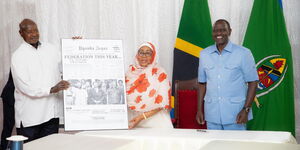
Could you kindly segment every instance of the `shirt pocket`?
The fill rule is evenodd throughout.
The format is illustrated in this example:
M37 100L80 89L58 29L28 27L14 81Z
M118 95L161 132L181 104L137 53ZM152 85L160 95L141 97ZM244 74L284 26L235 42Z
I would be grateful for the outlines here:
M234 81L238 79L241 75L241 72L239 64L235 63L229 63L231 64L226 64L224 67L224 74L225 78L229 80L230 81Z
M229 103L227 104L229 104L227 108L231 108L230 109L234 115L235 116L241 111L245 103L245 98L241 97L230 97L229 99Z
M210 98L204 98L205 103L212 103L212 99Z
M232 104L244 104L245 102L245 98L241 97L231 97L230 99L229 97L229 102Z
M215 70L215 66L211 64L208 64L204 66L204 68L206 75L207 80L215 79L214 78L215 74L216 76Z

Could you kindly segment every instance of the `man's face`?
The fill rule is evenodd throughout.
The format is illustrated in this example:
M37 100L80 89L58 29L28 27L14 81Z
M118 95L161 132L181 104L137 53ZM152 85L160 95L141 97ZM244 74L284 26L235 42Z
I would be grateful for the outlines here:
M213 29L213 39L216 43L216 45L224 45L228 43L230 34L231 34L231 29L229 29L228 25L223 21L219 21L215 23Z
M26 23L26 28L20 30L20 35L23 37L24 41L30 44L36 44L39 40L39 32L36 24L32 23L28 23L27 25Z

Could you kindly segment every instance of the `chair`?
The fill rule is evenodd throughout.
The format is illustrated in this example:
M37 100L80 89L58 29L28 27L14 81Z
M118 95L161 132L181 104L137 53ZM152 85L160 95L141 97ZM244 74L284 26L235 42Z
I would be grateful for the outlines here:
M175 128L196 129L206 129L206 123L203 125L199 125L196 120L197 107L198 101L198 92L199 90L198 81L196 77L195 79L187 80L182 81L178 80L175 81L175 116L176 124Z

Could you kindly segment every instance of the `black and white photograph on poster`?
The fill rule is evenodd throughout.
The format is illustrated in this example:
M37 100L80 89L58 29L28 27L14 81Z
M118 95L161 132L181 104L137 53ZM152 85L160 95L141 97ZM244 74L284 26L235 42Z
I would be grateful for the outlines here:
M70 83L70 87L65 91L66 93L65 99L66 103L66 105L85 105L87 104L88 92L91 89L86 84L88 80L83 80L85 79L80 80L76 79L72 79L67 81Z
M105 80L107 81L108 89L107 87L108 99L108 104L124 104L124 92L123 87L124 89L123 82L122 80L118 80L112 79L110 80Z
M99 80L97 79L92 82L93 87L91 89L88 93L88 97L87 102L88 105L103 105L107 104L108 96L107 90L107 86L105 82L103 81L105 80Z
M91 80L93 79L69 79L68 81L70 84L70 88L65 91L66 93L65 99L66 103L67 106L74 105L96 105L115 104L123 104L125 103L124 96L124 85L122 80L112 79L103 80L97 79Z
M123 54L122 40L102 40L80 39L76 40L70 39L62 39L62 53L63 75L63 79L70 83L70 87L64 93L64 108L65 130L69 131L72 130L86 130L109 129L128 129L127 109L125 87L125 78Z

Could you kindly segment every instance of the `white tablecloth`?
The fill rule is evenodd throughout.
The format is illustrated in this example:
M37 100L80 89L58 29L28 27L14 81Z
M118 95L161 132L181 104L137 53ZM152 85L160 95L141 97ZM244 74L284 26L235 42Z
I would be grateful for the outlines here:
M168 149L173 150L197 150L203 147L209 143L216 140L226 141L241 142L253 142L276 143L296 143L295 138L288 132L282 132L260 131L231 131L209 130L201 130L201 131L190 129L137 129L133 130L115 130L93 131L85 131L76 134L78 135L93 136L97 137L106 138L123 139L134 140L135 148L138 150L164 150Z
M296 142L293 136L288 132L251 131L231 131L203 130L199 131L190 129L136 129L134 130L115 130L93 131L86 131L75 134L77 135L61 134L55 134L24 144L24 150L214 150L216 149L225 150L300 150L300 146Z
M134 148L134 142L133 140L123 139L119 139L103 138L99 137L85 136L66 134L53 134L33 141L25 144L23 145L23 149L26 150L119 150L132 149L133 146Z
M200 148L200 150L300 150L300 146L297 144L278 143L270 143L254 142L250 142L232 141L212 141Z

